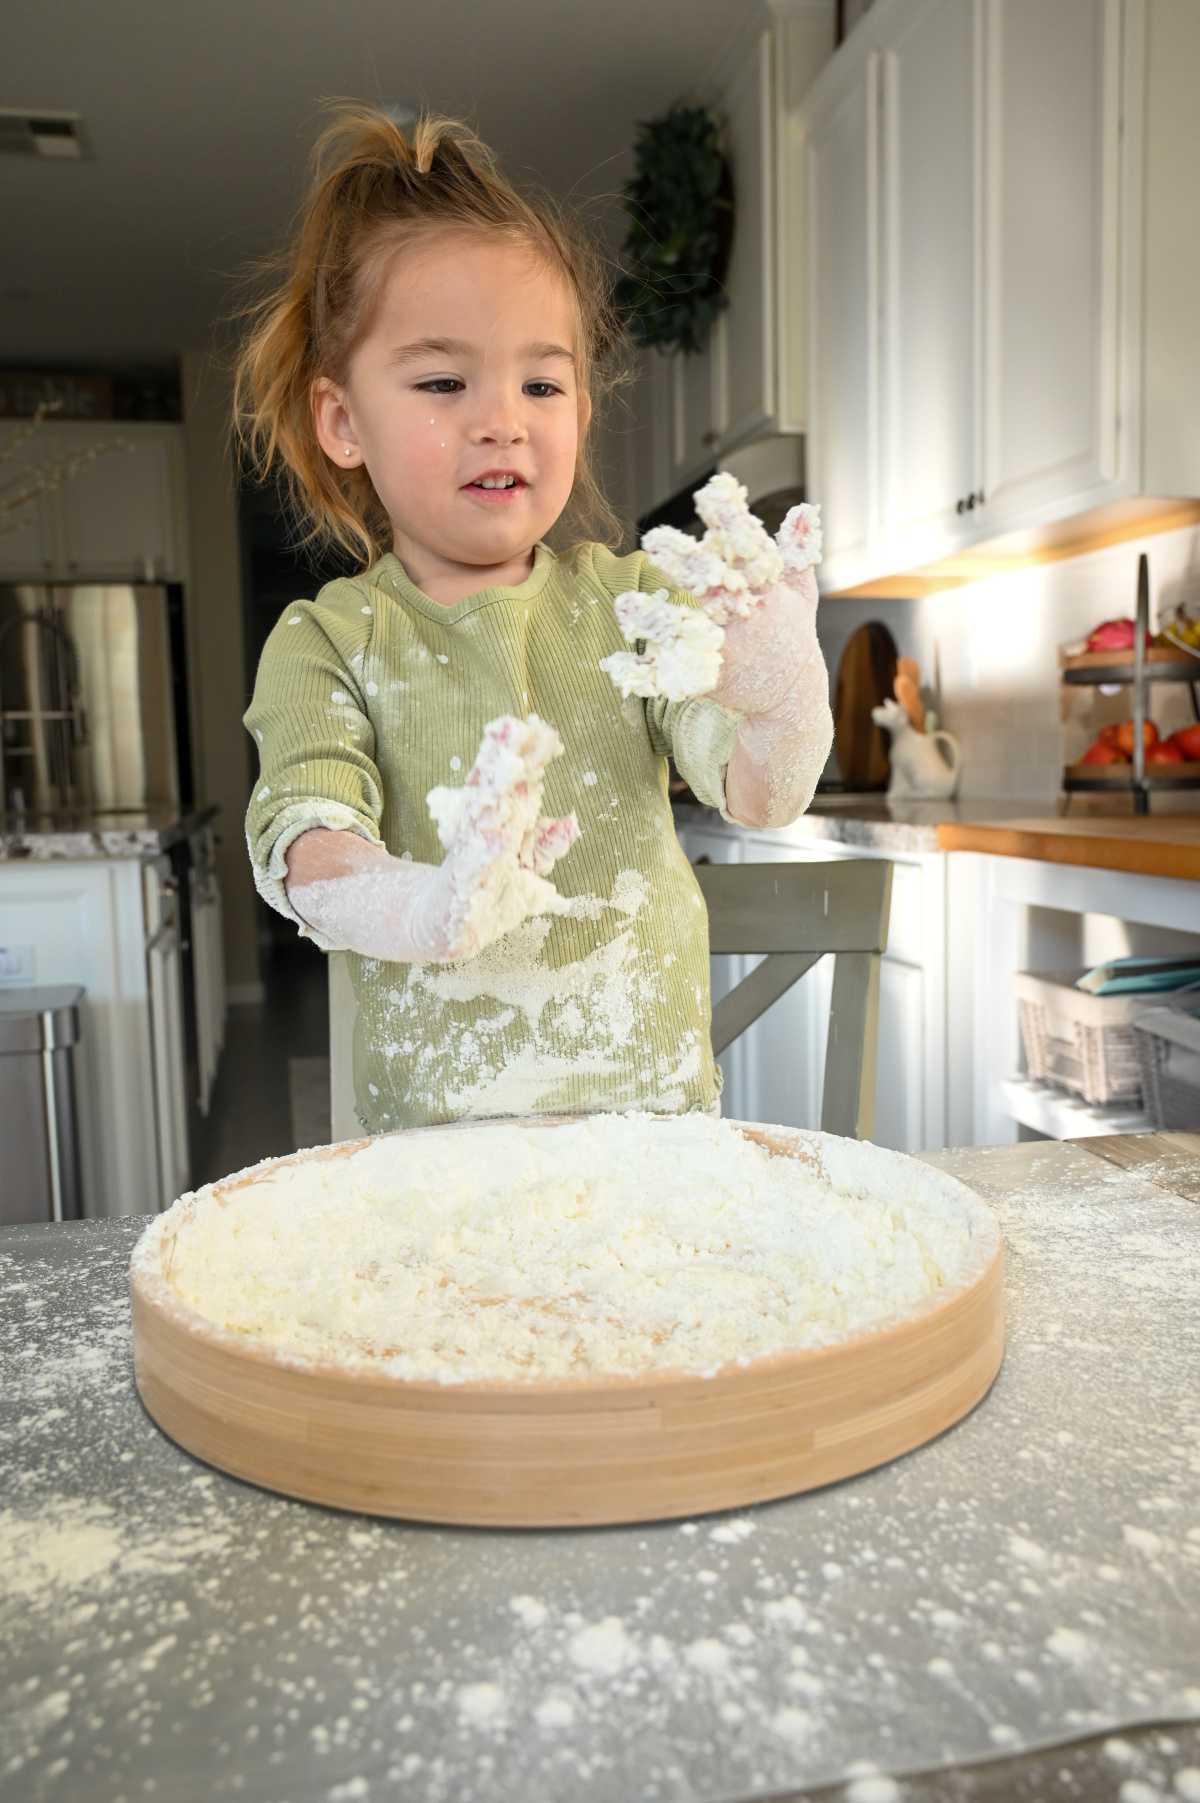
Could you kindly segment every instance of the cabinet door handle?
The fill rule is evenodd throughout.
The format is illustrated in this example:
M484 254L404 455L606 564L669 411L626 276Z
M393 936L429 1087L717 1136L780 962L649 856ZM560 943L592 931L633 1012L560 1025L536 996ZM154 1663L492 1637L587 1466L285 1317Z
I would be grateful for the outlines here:
M977 503L981 506L985 503L985 495L983 490L981 489L976 496Z
M965 499L961 498L956 502L956 512L960 515L965 511L966 503Z
M974 509L976 502L976 496L973 491L967 498L966 503L966 508L970 510Z

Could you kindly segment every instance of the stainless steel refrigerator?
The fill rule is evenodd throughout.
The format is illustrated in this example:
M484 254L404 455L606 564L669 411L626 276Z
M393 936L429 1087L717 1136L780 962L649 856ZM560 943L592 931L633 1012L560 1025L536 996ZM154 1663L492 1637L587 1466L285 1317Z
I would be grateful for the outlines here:
M73 815L192 807L193 797L182 586L175 584L86 583L70 585L0 584L0 815Z

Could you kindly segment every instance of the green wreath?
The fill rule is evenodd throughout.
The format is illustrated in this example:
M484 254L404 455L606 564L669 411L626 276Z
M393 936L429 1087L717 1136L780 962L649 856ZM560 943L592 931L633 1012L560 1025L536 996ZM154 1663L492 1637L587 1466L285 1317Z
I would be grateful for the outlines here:
M635 152L636 175L623 191L630 224L623 252L624 272L614 288L614 300L636 344L694 353L701 350L719 312L730 305L725 285L733 243L734 196L731 166L719 146L720 123L709 110L678 103L660 120L640 123Z

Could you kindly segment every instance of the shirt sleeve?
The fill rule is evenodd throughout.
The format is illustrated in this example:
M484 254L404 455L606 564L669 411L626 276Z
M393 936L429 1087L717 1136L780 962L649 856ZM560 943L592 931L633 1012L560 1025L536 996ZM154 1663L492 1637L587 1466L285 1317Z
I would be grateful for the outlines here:
M378 844L382 805L381 779L374 760L375 734L357 681L319 618L319 604L299 602L287 607L267 641L258 666L253 697L243 719L257 746L261 771L245 814L246 840L256 888L266 901L323 950L338 949L300 919L288 901L285 888L287 850L297 837L315 827L353 831Z
M727 768L734 751L742 716L710 698L696 698L673 702L663 697L647 699L644 704L651 741L659 755L670 756L694 795L702 803L717 810L725 820L736 825L726 807L725 782ZM665 587L671 604L699 607L699 600L688 591L673 587L666 577L644 555L639 572L639 591L652 592Z

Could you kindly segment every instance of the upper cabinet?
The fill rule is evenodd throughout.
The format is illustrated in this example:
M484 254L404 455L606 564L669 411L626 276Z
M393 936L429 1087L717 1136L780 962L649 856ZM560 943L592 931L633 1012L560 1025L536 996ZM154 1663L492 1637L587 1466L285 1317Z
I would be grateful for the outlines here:
M186 573L186 497L182 429L179 425L123 421L67 422L46 421L18 452L17 473L68 460L76 466L60 487L40 494L22 513L17 529L0 536L0 579L22 581L133 581L183 580ZM86 453L120 438L132 448L110 448L89 459Z
M735 201L734 237L726 285L729 301L699 353L644 352L640 415L641 450L635 452L638 511L646 511L712 467L723 453L767 435L804 432L807 406L804 140L798 115L801 97L833 51L835 8L832 0L768 0L753 8L702 97L722 123L722 144L732 169Z
M1200 115L1182 70L1200 66L1200 8L1175 0L947 0L879 0L811 88L801 113L808 144L811 410L808 450L811 495L823 504L826 553L820 576L825 591L917 595L1017 563L1200 516L1200 360L1195 358L1179 261L1199 257L1181 200L1200 157Z

